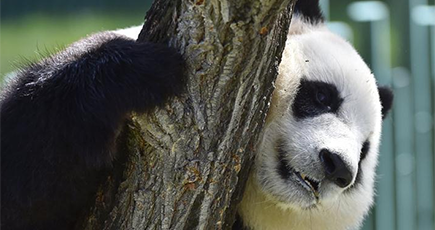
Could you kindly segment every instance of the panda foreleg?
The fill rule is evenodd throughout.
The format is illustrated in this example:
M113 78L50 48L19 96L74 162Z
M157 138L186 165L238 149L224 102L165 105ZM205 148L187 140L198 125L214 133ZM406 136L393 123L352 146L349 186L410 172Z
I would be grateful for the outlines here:
M124 120L131 111L146 112L157 106L162 105L171 96L179 95L184 87L182 57L173 50L162 45L147 43L139 43L125 37L109 32L103 32L78 41L63 51L20 71L14 82L4 89L0 102L1 118L1 224L2 229L71 229L80 211L92 200L105 169L109 169L113 158L113 150L116 137Z

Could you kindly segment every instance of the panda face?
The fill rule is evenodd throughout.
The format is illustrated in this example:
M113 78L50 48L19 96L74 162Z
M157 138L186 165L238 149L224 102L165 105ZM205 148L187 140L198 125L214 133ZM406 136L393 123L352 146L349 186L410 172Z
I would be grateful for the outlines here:
M298 214L306 212L313 218L318 214L332 217L336 215L344 218L351 215L346 221L359 223L373 202L373 187L382 119L379 92L374 78L370 70L354 49L345 41L325 29L317 29L312 31L301 33L295 32L289 35L281 64L280 71L262 139L256 159L253 181L269 201L284 210L299 210ZM337 213L329 215L327 210L339 210Z

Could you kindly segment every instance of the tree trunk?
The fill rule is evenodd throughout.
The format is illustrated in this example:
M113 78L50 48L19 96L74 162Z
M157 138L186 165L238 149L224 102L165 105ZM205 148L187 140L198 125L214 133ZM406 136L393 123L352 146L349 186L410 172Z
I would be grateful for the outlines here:
M135 229L230 229L235 217L236 206L240 199L254 155L257 140L264 123L273 86L289 26L294 0L156 0L146 17L146 22L137 41L164 42L180 50L187 62L186 73L188 77L186 92L182 97L176 98L163 108L146 115L133 115L118 141L119 155L127 157L116 162L113 172L99 194L95 205L78 228L83 229L112 229L116 230Z

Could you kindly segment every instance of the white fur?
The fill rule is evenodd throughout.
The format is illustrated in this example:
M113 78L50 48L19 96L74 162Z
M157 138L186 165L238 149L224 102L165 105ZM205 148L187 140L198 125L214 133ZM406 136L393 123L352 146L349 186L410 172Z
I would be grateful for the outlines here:
M137 39L143 26L144 25L140 25L138 26L134 26L126 28L119 29L112 31L118 34L126 36L133 39Z
M333 34L322 24L313 26L297 16L293 18L282 59L269 113L253 171L248 181L244 196L239 208L239 213L245 225L255 230L303 230L307 229L336 230L358 229L373 202L375 173L381 129L381 105L375 80L370 70L352 46L338 36ZM326 113L316 117L298 120L293 117L291 107L302 77L308 80L317 80L335 85L344 100L337 114ZM320 149L326 148L338 154L350 168L355 178L358 171L358 165L362 145L366 140L370 140L370 149L365 160L361 162L362 172L361 184L341 188L326 179L318 155ZM292 167L316 180L321 181L318 201L314 198L313 194L296 183L284 181L278 173L277 168L279 163L276 148L276 140L285 138L285 149L290 155L286 156Z

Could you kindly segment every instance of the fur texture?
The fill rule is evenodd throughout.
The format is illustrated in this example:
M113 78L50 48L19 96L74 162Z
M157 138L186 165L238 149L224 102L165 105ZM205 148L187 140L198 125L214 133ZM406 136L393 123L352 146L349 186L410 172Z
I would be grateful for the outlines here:
M70 229L80 211L92 200L97 186L114 158L112 150L122 122L130 111L146 112L162 104L169 98L180 93L183 89L182 60L175 51L155 44L139 43L115 33L108 32L94 35L76 43L64 51L29 67L20 72L16 82L11 83L1 98L1 135L2 229ZM357 229L373 202L375 172L381 128L381 120L392 106L392 92L386 88L378 88L369 69L351 45L326 29L317 1L300 0L297 5L280 67L279 74L255 164L238 211L239 218L233 229L275 230L308 229L336 230ZM343 166L323 160L320 154L324 149L332 153ZM337 183L343 176L335 174L337 167L352 175L347 183ZM138 31L131 28L128 32L137 35Z
M182 73L183 62L180 55L174 50L161 45L148 43L137 43L132 39L113 32L103 32L84 39L73 44L65 50L30 66L20 71L17 78L5 88L1 100L1 228L35 230L69 229L73 227L79 213L93 200L97 187L114 159L115 140L125 119L131 111L145 112L162 105L171 97L181 93L184 85Z
M339 230L358 229L373 202L375 174L381 130L382 119L391 107L392 93L384 88L378 89L375 79L370 70L352 46L341 38L330 32L322 22L318 7L318 1L298 1L280 66L276 85L266 123L259 146L253 171L250 176L239 210L240 219L235 226L256 230ZM330 153L329 158L324 157L324 151Z

